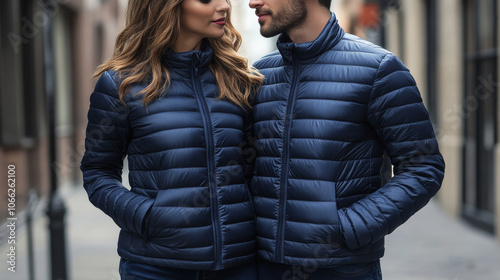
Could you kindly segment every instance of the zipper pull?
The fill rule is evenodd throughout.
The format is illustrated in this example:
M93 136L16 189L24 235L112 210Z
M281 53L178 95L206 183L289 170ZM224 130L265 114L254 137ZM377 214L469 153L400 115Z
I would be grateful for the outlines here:
M194 72L195 76L198 76L199 72L199 55L196 51L193 56L193 62Z

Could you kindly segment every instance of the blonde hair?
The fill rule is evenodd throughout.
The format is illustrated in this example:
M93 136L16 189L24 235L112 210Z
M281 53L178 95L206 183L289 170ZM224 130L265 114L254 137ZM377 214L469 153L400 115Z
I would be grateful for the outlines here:
M159 97L170 84L170 75L165 65L161 60L165 53L171 51L180 31L181 24L180 20L182 11L181 4L184 0L129 0L126 17L126 26L117 36L112 58L98 67L94 77L100 77L106 70L113 70L125 77L120 85L118 94L122 101L128 90L135 83L148 82L148 86L136 94L145 94L142 102L146 105ZM212 60L209 65L210 70L214 73L220 93L219 98L228 100L240 106L250 107L249 99L254 91L261 85L264 78L257 70L248 66L248 60L237 52L241 44L241 36L231 23L231 14L229 9L226 17L225 34L220 38L213 38L207 39L214 52Z

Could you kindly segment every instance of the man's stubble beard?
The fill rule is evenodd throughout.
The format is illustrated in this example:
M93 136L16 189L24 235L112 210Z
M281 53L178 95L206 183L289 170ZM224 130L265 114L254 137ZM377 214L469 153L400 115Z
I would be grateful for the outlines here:
M307 16L307 10L305 4L303 0L293 0L275 13L271 14L271 18L272 20L269 27L265 28L261 27L260 31L261 35L267 38L275 36L281 33L288 33L292 29L303 24Z

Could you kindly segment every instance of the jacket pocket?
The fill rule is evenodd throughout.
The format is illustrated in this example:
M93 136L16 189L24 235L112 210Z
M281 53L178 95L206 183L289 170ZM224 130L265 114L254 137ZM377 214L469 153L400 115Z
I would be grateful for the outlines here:
M336 247L340 247L345 244L345 242L342 233L342 227L340 222L339 213L338 198L336 194L337 188L337 184L338 183L334 182L334 188L333 192L335 205L335 210L333 214L334 216L333 227L334 231L331 238L332 246Z
M145 216L142 227L142 236L145 240L147 242L151 241L152 236L150 235L154 232L151 229L151 222L153 218L156 206L157 206L157 194L153 199L154 199L153 203L149 209L148 210Z
M150 229L149 231L150 220L152 209L154 208L154 204L147 212L145 218L143 222L142 229L142 233L143 237L146 241L147 243L150 239Z

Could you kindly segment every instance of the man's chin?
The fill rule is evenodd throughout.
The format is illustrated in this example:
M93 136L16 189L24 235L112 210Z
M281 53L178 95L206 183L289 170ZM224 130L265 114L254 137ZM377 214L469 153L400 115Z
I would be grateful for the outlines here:
M270 38L275 36L281 33L279 32L275 32L277 31L265 29L261 27L260 32L260 33L263 37Z

